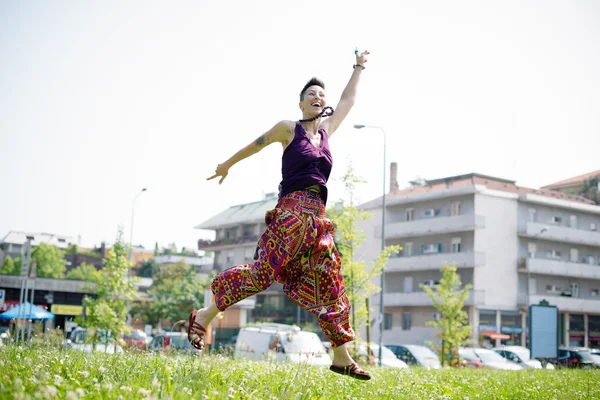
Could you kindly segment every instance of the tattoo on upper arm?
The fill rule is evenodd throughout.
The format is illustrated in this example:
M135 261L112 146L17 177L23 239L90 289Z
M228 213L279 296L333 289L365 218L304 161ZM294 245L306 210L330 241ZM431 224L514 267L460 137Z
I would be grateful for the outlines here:
M258 137L255 142L256 145L259 146L259 147L264 145L265 141L264 135L262 135Z

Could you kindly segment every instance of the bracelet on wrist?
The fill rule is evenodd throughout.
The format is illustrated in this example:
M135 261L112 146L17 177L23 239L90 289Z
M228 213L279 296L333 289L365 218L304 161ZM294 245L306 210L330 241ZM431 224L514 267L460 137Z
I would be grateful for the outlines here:
M364 65L358 64L354 64L353 67L353 69L356 69L356 67L361 67L363 71L366 67Z

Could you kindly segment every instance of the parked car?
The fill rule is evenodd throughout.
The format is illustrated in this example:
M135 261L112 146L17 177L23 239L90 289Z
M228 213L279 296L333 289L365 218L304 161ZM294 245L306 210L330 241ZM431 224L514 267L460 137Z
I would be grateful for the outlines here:
M395 354L397 358L409 365L420 366L429 369L437 369L441 368L441 364L439 358L432 350L427 347L419 345L399 345L387 344L386 347L390 349Z
M558 352L558 356L555 362L556 366L564 368L582 368L587 369L596 367L594 360L588 348L561 347Z
M146 350L150 343L150 341L147 335L144 331L137 329L133 329L129 335L123 335L122 338L126 346L126 348L140 350Z
M149 346L150 351L154 352L169 353L175 353L196 356L201 354L201 352L190 344L186 333L176 332L162 332L154 336Z
M89 353L96 352L101 352L111 354L124 352L123 348L110 337L110 333L99 329L97 336L95 345L88 340L88 330L84 328L78 327L72 331L64 344L65 349L85 352Z
M387 368L394 368L403 369L408 368L407 363L397 358L395 354L386 346L382 346L382 367ZM374 343L370 343L369 348L370 352L370 356L369 358L371 365L379 365L379 345ZM366 361L367 355L367 344L360 344L358 350L358 357L359 361Z
M296 363L304 363L312 365L329 366L332 362L331 358L320 339L315 333L303 331L295 326L271 323L262 323L242 328L237 337L234 354L235 358L258 360L267 360Z
M515 363L504 358L493 350L482 348L461 348L459 351L459 356L463 359L468 361L475 362L478 368L481 367L493 369L512 370L522 370L523 367Z
M600 368L600 349L589 349L591 357L592 357L597 368Z
M495 348L494 349L496 352L506 359L515 363L521 366L526 369L542 369L544 368L540 360L530 358L530 351L528 348L521 346L504 346ZM551 363L547 363L545 369L554 369L554 367Z

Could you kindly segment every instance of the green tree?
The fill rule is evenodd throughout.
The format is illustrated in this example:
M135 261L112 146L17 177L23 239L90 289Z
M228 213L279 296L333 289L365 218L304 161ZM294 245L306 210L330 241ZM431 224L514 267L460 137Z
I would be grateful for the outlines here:
M440 318L436 320L427 321L426 325L433 327L440 332L441 346L432 342L427 343L436 350L438 350L442 363L451 359L451 365L456 365L458 362L458 349L463 346L471 342L471 327L468 323L468 315L464 308L465 301L467 300L472 284L465 285L461 288L462 284L458 276L456 266L445 264L441 269L443 276L437 286L433 289L422 284L420 285L430 298L439 314Z
M20 274L20 258L16 258L19 262L18 265L10 256L6 256L2 266L1 273L7 275L18 275Z
M354 259L355 251L366 238L364 232L356 226L357 221L369 219L373 216L369 213L358 209L353 204L356 185L363 182L355 173L351 164L342 179L349 201L346 206L343 202L327 211L327 215L333 222L336 230L335 237L336 246L340 254L343 267L342 272L348 296L352 306L351 324L356 327L367 325L369 316L369 311L366 306L366 299L381 290L379 286L373 283L380 274L384 271L387 261L391 255L398 253L401 249L399 245L386 246L372 265L368 268L365 261Z
M600 175L584 180L584 185L582 189L578 194L589 199L593 201L597 204L600 204L600 198L598 198L599 184Z
M45 243L40 243L40 245L34 248L32 252L32 260L35 259L37 264L36 269L36 275L39 277L52 278L63 279L66 269L66 261L64 257L64 252L60 250L57 246Z
M132 280L128 278L128 271L132 264L128 259L128 249L123 240L123 230L119 228L116 242L112 249L108 250L105 257L103 269L99 271L99 279L96 285L97 291L97 298L86 298L83 303L86 308L86 319L83 325L97 332L100 328L110 337L117 338L122 333L126 331L127 311L126 300L134 297L136 291ZM97 340L95 334L93 340Z
M167 322L174 323L181 320L186 320L193 309L200 307L204 302L204 291L209 282L199 279L194 269L183 261L174 264L162 265L159 272L155 274L153 286L148 292L152 299L151 301L143 303L137 305L132 312L138 318L143 319L146 323L157 324L160 328L163 322Z
M425 179L418 176L412 180L409 181L409 184L411 188L425 186L427 185L427 181Z
M140 267L137 272L138 277L144 277L149 278L153 277L154 273L159 270L159 265L156 263L154 259L150 259L150 260L143 261Z
M89 282L96 283L100 280L101 274L94 265L83 263L81 265L73 269L66 274L66 279L73 280L79 280Z

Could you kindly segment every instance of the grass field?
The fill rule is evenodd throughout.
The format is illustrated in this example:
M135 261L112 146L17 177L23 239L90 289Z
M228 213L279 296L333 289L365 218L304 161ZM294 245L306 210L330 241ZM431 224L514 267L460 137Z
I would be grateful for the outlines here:
M367 383L334 374L326 368L297 365L239 361L218 356L186 357L128 353L115 355L90 354L39 347L21 348L14 346L0 347L0 399L50 398L83 399L151 398L162 399L410 399L600 399L600 371L563 370L549 371L491 371L466 369L422 370L417 368L401 371L372 368L373 379Z

